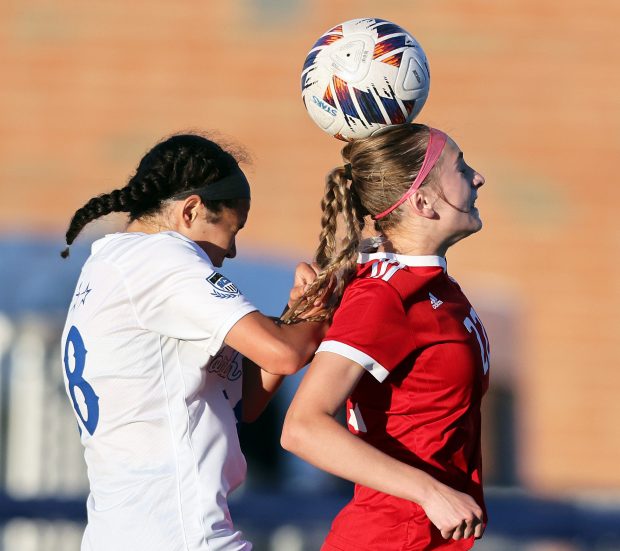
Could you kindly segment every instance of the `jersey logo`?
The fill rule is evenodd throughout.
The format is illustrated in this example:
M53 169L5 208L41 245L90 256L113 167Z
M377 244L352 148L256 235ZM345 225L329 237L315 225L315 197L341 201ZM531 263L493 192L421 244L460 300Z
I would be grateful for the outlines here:
M387 281L399 270L406 266L394 260L380 260L372 265L371 273L370 277Z
M85 304L86 299L88 295L92 290L88 282L83 288L83 284L81 280L76 291L71 309L73 310L77 307Z
M224 276L216 272L214 272L206 279L214 289L211 293L214 296L225 299L232 298L239 295L240 293L239 289L228 279Z
M429 291L429 297L431 304L432 308L435 309L439 308L443 303L443 301L439 299L431 293Z
M218 352L210 361L207 366L207 370L209 373L213 373L224 379L232 381L239 379L242 375L242 357L240 353L233 349L227 346L223 346Z

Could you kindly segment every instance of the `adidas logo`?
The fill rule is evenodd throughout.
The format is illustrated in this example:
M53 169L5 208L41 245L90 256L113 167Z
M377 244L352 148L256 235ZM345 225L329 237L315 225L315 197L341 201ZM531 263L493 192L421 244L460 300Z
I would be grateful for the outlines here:
M431 302L431 305L433 309L437 309L439 307L443 304L443 301L434 296L432 293L429 293L429 297Z

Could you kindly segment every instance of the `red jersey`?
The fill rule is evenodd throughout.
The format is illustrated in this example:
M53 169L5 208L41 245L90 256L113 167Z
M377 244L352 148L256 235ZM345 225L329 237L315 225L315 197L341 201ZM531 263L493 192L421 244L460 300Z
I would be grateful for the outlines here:
M480 402L488 387L489 345L485 330L478 316L456 282L447 275L445 258L434 256L410 256L377 253L360 255L358 274L347 287L330 329L318 351L334 352L361 364L367 370L347 402L348 429L373 446L403 462L425 471L451 488L470 494L484 510L481 470L480 428ZM325 548L349 551L427 550L434 549L464 550L473 547L473 538L457 541L444 539L417 504L376 491L356 484L353 500L336 516Z

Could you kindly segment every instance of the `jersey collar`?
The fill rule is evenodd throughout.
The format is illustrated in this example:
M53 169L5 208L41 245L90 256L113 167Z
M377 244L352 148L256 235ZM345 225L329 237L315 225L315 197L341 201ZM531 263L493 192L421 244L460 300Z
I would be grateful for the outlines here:
M447 270L447 263L445 257L433 255L422 255L416 256L382 252L378 252L374 253L359 253L358 258L358 264L364 264L376 260L391 260L410 267L441 267L445 273Z
M204 251L191 239L173 230L168 230L149 234L142 232L117 232L105 235L92 243L91 248L91 253L94 254L103 248L108 243L118 238L125 236L138 236L145 237L150 235L155 236L163 234L188 242L202 254L208 257Z

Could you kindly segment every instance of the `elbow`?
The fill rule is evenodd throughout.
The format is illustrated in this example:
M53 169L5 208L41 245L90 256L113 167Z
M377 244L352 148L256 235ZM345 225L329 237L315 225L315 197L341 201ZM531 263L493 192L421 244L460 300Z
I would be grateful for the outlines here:
M273 374L287 375L285 376L292 375L298 372L304 365L301 361L293 357L288 358L283 358L277 366L277 371Z
M304 431L303 424L298 421L299 420L291 419L288 415L284 423L280 440L282 448L294 454L299 455L302 444L304 441Z
M301 355L298 351L288 344L283 343L283 345L276 351L272 360L264 369L272 374L283 375L291 375L297 373L306 363L306 358Z

